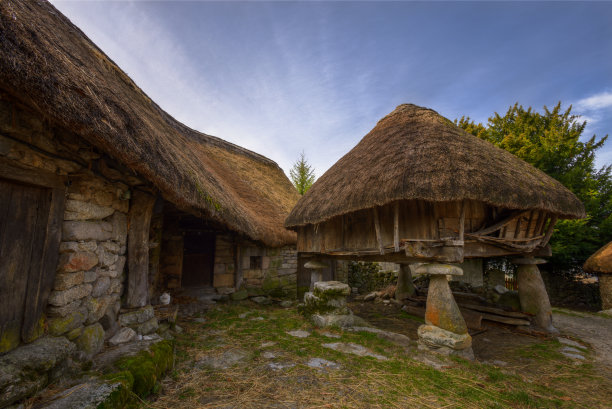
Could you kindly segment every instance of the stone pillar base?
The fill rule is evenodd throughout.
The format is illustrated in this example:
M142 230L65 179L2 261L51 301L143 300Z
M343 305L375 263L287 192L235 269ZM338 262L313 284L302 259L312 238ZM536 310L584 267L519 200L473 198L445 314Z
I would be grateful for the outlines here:
M468 334L457 334L432 325L421 325L418 329L418 349L425 350L443 354L444 355L453 355L460 356L467 359L474 360L474 354L472 348L472 337Z
M551 333L559 333L552 324L552 310L547 292L538 267L537 265L545 262L544 260L531 257L514 259L513 263L518 265L517 275L518 281L518 291L522 311L526 313L534 315L532 323L535 327Z

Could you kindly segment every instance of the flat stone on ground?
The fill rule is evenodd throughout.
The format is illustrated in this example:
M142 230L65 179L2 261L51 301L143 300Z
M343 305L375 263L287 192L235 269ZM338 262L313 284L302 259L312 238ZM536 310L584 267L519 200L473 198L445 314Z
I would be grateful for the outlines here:
M572 347L585 348L585 346L573 340L566 338L562 337L558 337L557 340L561 343Z
M577 360L583 360L586 358L582 355L569 352L561 351L562 352L560 353L569 358Z
M272 352L267 351L262 354L262 356L263 358L268 359L272 359L276 358L276 354Z
M252 301L258 304L263 305L268 305L272 303L272 301L270 298L262 296L258 296L250 299Z
M340 369L341 365L337 363L320 358L312 358L305 364L308 366L312 368L325 370L326 369Z
M306 331L300 330L292 330L294 331L289 331L286 333L294 337L301 338L305 338L310 336L310 333Z
M381 361L388 360L388 358L384 356L377 354L365 347L361 345L353 343L346 343L338 342L336 343L332 343L322 344L323 347L335 350L340 352L352 354L362 356L372 357L376 359Z
M280 370L287 369L294 367L296 365L293 363L280 363L272 362L267 364L268 368L269 368L276 371Z
M122 387L122 383L109 384L99 381L92 381L77 385L60 393L53 401L48 404L44 404L36 407L40 409L63 409L68 408L91 409L96 409L109 398L113 392Z
M270 341L266 341L268 342L263 342L260 347L263 348L271 347L272 346L276 345L276 342Z
M219 355L209 355L202 358L196 362L196 366L201 367L207 367L213 369L226 369L244 361L249 357L249 353L241 349L230 349L225 351Z

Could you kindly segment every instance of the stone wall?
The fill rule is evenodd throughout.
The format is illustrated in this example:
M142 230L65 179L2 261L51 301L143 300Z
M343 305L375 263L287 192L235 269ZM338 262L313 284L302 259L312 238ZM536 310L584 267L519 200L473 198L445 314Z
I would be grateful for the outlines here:
M279 248L272 248L260 247L250 243L241 243L239 252L241 263L242 283L249 295L268 295L282 297L296 297L297 273L297 252L295 246L287 246Z
M551 305L561 307L584 310L597 311L601 310L601 301L598 282L594 277L589 279L585 278L568 277L560 274L553 274L545 270L541 269L541 274L543 279L550 299Z
M129 209L130 187L121 181L112 181L91 169L91 162L103 157L81 138L65 130L52 128L35 114L5 100L0 100L0 156L17 165L66 176L69 184L66 190L65 210L59 259L53 289L49 296L44 326L50 336L65 336L76 344L81 351L90 356L101 348L105 337L110 336L117 327L116 315L120 307L120 297L123 289L127 228L127 213Z
M213 285L219 293L227 294L233 290L235 286L236 258L236 247L232 236L228 233L224 234L217 234L215 240L214 264L213 273Z

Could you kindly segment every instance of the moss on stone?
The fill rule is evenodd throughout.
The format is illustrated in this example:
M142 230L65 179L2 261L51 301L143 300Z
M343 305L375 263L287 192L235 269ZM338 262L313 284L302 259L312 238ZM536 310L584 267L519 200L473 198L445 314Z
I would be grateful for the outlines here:
M26 334L24 334L23 338L24 342L29 343L41 337L44 333L46 320L46 317L43 313L38 320L35 326Z
M97 409L109 409L124 408L126 404L130 401L132 396L131 393L135 379L129 371L121 371L121 372L110 374L104 377L105 380L112 384L119 385L102 403L97 406Z
M78 327L68 332L65 336L71 341L73 341L81 335L84 327Z
M20 331L18 327L14 326L10 326L0 333L0 353L4 353L9 351L15 348L19 345L20 341Z
M133 379L132 392L144 399L153 391L158 380L166 371L172 368L173 364L173 355L174 345L172 341L166 340L157 343L151 346L149 351L142 351L137 355L120 359L116 364L119 369L129 372Z
M80 326L84 323L87 318L86 310L77 310L69 314L64 317L57 317L49 319L48 324L48 331L50 335L57 336L61 335L74 329Z

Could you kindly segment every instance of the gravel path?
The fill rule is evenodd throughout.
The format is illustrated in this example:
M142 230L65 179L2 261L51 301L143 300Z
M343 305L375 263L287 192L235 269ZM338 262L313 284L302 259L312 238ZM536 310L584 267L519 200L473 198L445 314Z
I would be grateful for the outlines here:
M579 316L572 316L560 313L553 313L553 320L555 327L565 334L570 334L590 344L593 348L595 352L595 360L606 368L610 372L609 376L612 376L612 345L612 318L608 318L587 314Z

